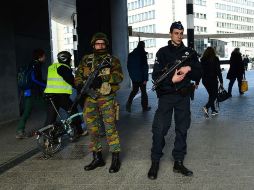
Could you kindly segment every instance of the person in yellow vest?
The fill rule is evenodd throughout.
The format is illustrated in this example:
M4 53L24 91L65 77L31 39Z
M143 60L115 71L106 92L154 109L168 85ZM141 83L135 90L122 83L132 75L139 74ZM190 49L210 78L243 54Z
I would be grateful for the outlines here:
M71 57L72 55L67 51L62 51L57 54L58 63L54 63L48 67L48 71L47 84L46 88L44 92L46 94L53 94L53 101L57 111L60 107L66 111L68 111L72 105L72 99L71 101L70 96L72 93L72 88L75 87L74 84L74 77L72 73L72 70L70 66L71 62ZM53 106L49 100L48 103L47 117L45 122L45 126L51 124L53 124L56 120L57 114ZM81 124L82 122L80 118L76 118L73 123L76 128L78 136L85 135L87 134L87 131L83 131ZM78 112L76 107L75 109L73 109L71 114Z

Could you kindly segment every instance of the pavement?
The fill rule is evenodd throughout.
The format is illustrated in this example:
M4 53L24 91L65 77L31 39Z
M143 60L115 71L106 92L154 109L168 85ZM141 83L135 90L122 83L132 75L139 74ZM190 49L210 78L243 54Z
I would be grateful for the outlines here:
M192 177L185 177L180 174L173 172L173 162L171 154L174 141L174 121L166 139L166 144L161 162L157 180L148 180L147 175L150 165L150 152L152 140L151 128L154 114L157 108L157 99L155 93L150 90L151 82L148 86L149 102L153 110L147 112L142 112L139 94L134 100L131 113L125 112L125 103L129 94L130 90L121 90L118 94L118 99L120 103L120 119L117 124L121 140L122 151L121 155L122 165L119 173L111 174L108 171L111 162L111 158L104 138L102 139L104 146L103 155L106 161L106 166L90 171L84 171L83 166L91 162L92 156L88 151L89 136L83 137L76 143L69 143L59 152L49 159L44 159L41 152L37 148L35 137L22 140L15 139L15 129L17 125L17 121L1 125L0 130L0 189L27 190L77 190L81 189L102 190L110 190L114 189L121 190L166 190L170 189L175 190L254 190L254 150L254 129L253 125L254 97L254 71L248 71L245 76L249 82L249 91L240 96L237 90L237 83L234 84L233 97L220 104L218 116L205 119L202 110L208 98L207 93L201 83L195 94L195 99L191 103L192 120L187 139L188 151L184 164L195 173ZM33 111L33 115L28 123L28 130L32 131L36 128L40 128L45 118L41 110ZM225 78L225 71L223 71L224 85L227 89L228 82Z

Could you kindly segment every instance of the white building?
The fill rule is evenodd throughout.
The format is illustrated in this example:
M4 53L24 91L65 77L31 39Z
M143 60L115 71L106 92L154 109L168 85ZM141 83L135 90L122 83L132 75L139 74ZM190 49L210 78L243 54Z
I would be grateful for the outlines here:
M238 33L249 33L254 31L254 0L193 0L194 4L194 24L195 34L215 34ZM169 29L172 22L177 21L181 21L185 28L185 35L187 32L186 1L180 0L128 0L128 20L129 26L132 26L133 31L156 33L169 33ZM250 38L237 38L209 39L195 40L195 49L201 54L207 46L211 46L215 47L220 57L228 59L232 50L238 46L243 54L247 54L254 58L254 39L249 37ZM139 40L144 40L146 43L146 49L149 53L148 62L152 64L156 53L161 46L166 46L169 39L159 39L161 38L151 39L142 38ZM129 50L132 51L137 45L139 39L135 37L130 37ZM186 39L184 41L185 45L187 45Z
M69 51L73 56L73 27L71 26L66 26L56 22L53 20L51 20L52 35L53 59L55 61L57 61L57 53L61 51Z
M173 19L172 18L172 5L171 1L165 0L160 0L160 3L157 3L156 0L128 0L128 20L129 26L132 26L132 30L134 31L152 33L167 33L169 30L170 23ZM135 37L129 37L129 50L131 51L136 48L139 40L145 41L146 46L146 50L148 53L148 63L152 65L155 57L155 53L157 52L159 47L166 46L168 39L164 39L142 38L139 39Z

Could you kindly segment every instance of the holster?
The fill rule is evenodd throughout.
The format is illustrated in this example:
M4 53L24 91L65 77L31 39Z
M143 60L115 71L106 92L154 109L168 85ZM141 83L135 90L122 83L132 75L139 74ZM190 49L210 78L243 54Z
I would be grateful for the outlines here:
M194 100L194 95L195 87L194 83L191 83L191 84L178 90L177 93L184 97L188 95L190 96L191 100Z
M120 106L118 102L116 101L114 102L115 112L115 118L117 122L119 119Z

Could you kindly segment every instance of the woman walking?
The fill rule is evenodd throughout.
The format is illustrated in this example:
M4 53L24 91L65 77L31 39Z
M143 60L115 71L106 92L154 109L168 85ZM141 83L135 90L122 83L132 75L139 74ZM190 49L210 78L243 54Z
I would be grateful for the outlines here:
M203 54L202 58L201 59L201 64L203 69L202 82L206 89L209 95L209 98L207 103L203 108L204 113L206 118L209 118L209 108L211 108L211 115L214 116L218 114L218 112L215 108L215 101L217 97L218 93L218 78L221 86L222 84L223 86L223 80L220 66L219 59L216 55L214 48L210 47L208 47Z

